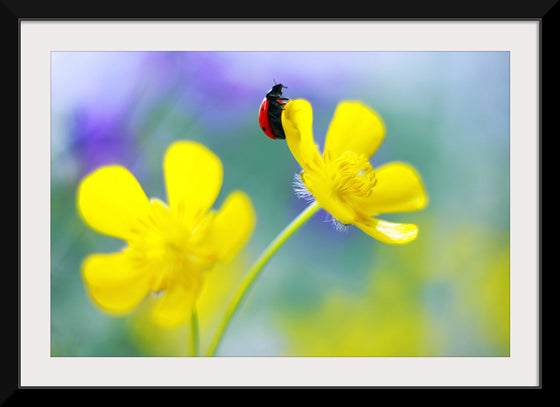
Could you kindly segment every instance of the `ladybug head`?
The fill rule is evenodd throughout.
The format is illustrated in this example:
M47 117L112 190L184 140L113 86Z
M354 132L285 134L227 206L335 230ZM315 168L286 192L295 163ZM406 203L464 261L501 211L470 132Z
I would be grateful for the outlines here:
M277 83L275 79L273 78L274 87L273 85L272 90L277 91L281 91L283 87L284 88L288 88L280 83Z
M282 89L287 87L280 83L281 84L276 84L275 82L275 84L272 88L270 92L273 93L282 94Z

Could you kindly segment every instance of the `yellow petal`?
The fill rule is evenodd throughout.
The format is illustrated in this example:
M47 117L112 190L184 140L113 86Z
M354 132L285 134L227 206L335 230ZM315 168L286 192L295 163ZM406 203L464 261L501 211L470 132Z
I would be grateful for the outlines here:
M325 161L330 161L335 159L346 151L352 151L356 153L363 154L367 158L371 157L383 141L385 134L385 126L380 116L374 111L362 103L345 101L340 103L337 107L333 118L328 129L325 141L324 154Z
M367 234L382 242L390 244L402 244L407 243L415 239L418 233L418 227L413 224L408 224L394 223L373 218L369 218L355 225Z
M126 168L119 166L107 166L99 169L84 178L78 189L77 198L78 211L86 223L93 229L101 233L126 240L139 220L146 216L150 208L150 203L142 188L134 176Z
M370 197L363 201L363 206L369 215L375 215L385 213L392 213L414 211L425 208L428 202L428 196L424 186L420 175L413 166L405 163L398 162L394 162L377 167L375 171L377 182Z
M313 138L312 124L313 118L312 107L308 101L301 99L287 101L282 116L282 124L286 137L286 141L291 152L294 157L304 170L309 171L317 170L323 166L323 162Z
M155 305L152 311L152 318L158 325L171 328L179 326L186 322L190 318L193 308L202 288L204 281L202 272L198 270L188 270L188 283L184 281L177 281L173 284L169 285Z
M190 141L177 141L170 146L165 154L163 166L169 204L171 211L188 222L192 222L204 216L214 203L219 193L223 179L223 169L221 161L216 154L201 144Z
M358 217L358 215L353 207L340 199L339 195L332 193L331 180L322 173L309 173L311 174L302 173L301 176L302 181L318 203L322 208L340 222L345 225L354 224Z
M87 257L82 264L82 276L85 284L92 299L99 307L108 312L120 314L126 313L134 309L146 296L149 291L149 275L142 270L135 267L127 250L122 252L109 254L94 254Z
M197 243L202 247L204 251L214 253L217 259L229 261L233 259L249 239L254 229L256 221L256 215L251 201L248 195L241 191L235 191L230 194L222 205L220 209L211 219L211 224L207 230L202 232L201 240ZM197 238L197 232L193 238Z

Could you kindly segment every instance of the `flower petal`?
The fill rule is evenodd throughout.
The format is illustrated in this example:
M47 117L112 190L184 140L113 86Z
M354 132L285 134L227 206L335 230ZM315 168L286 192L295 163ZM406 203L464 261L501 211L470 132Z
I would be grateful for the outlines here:
M219 157L202 144L190 141L177 141L170 145L165 155L163 165L168 198L170 208L179 218L183 218L188 222L192 222L204 216L214 203L219 193L223 179L223 168Z
M171 328L179 326L186 322L190 317L196 301L202 289L204 281L203 274L200 270L188 270L188 283L179 281L169 285L155 305L152 311L152 315L153 319L158 325Z
M206 252L214 253L217 260L224 260L229 261L233 259L249 239L254 229L256 221L256 216L254 208L248 195L241 191L235 191L230 194L222 205L219 211L210 220L211 224L206 231L202 231L200 239L202 239L196 243ZM195 232L194 238L197 239L197 233Z
M346 225L355 223L358 218L358 215L355 209L342 200L340 198L337 194L332 194L331 180L322 173L309 173L311 174L302 173L301 176L302 181L308 190L313 196L319 205L327 212L340 222Z
M323 166L323 162L313 138L312 124L313 118L312 107L308 101L301 99L297 99L286 102L282 116L282 124L286 137L286 141L291 152L294 157L304 170L309 171L317 170Z
M107 166L99 169L84 178L78 188L77 199L78 211L86 223L93 229L101 233L126 240L137 221L145 216L149 212L150 203L142 188L136 179L126 168L119 166Z
M385 126L380 116L374 111L365 105L359 102L355 102L346 101L340 103L337 107L333 118L328 129L325 141L324 154L325 161L332 161L346 151L352 151L356 153L362 154L367 158L371 157L383 141L385 134Z
M132 310L145 298L149 291L149 275L145 274L142 269L135 268L127 250L118 253L106 254L94 254L87 257L82 264L82 275L84 282L93 301L100 307L106 311L112 313L123 314Z
M413 166L400 162L394 162L377 167L375 171L377 182L370 197L362 203L368 214L372 216L384 213L392 213L414 211L420 210L426 207L428 203L428 196L424 186L420 175Z
M418 233L418 227L413 224L408 224L394 223L373 218L369 218L355 225L367 234L382 242L390 244L402 244L407 243L415 239Z

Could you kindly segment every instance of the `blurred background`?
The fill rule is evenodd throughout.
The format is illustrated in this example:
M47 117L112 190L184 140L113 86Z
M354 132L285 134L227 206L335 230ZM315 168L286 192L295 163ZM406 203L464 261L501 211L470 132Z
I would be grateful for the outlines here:
M371 160L373 167L394 160L409 162L420 171L431 200L427 210L383 216L385 220L418 224L419 238L405 246L389 246L373 239L354 227L338 232L322 210L292 236L268 263L225 335L216 356L509 356L509 53L500 52L52 52L51 209L51 356L183 356L187 349L188 325L171 330L154 326L147 317L151 298L130 316L115 318L97 309L89 299L79 273L82 260L90 253L119 251L124 242L95 233L77 216L75 197L80 178L101 165L119 163L135 174L148 196L166 200L161 158L170 143L179 139L197 140L212 149L224 163L224 183L215 207L232 191L239 188L251 195L257 214L257 224L251 240L237 259L210 271L208 285L199 302L202 352L206 349L226 306L251 265L270 242L307 204L293 194L292 179L300 169L283 140L270 140L259 128L257 117L260 102L275 81L286 85L284 96L310 100L314 110L314 137L320 147L338 101L349 99L362 101L380 113L387 127L386 139Z

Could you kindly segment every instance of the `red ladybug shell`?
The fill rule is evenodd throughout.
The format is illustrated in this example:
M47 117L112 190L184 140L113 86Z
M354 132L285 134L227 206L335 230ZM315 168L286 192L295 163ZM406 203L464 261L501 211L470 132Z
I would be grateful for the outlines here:
M276 139L277 138L273 135L270 125L269 127L268 115L268 111L269 105L267 97L265 97L262 101L261 105L260 106L258 120L259 118L259 124L262 130L266 135L272 139Z
M263 132L271 139L285 139L285 136L281 121L281 117L284 106L288 98L282 96L282 88L286 88L281 84L275 84L262 101L259 110L259 124Z

